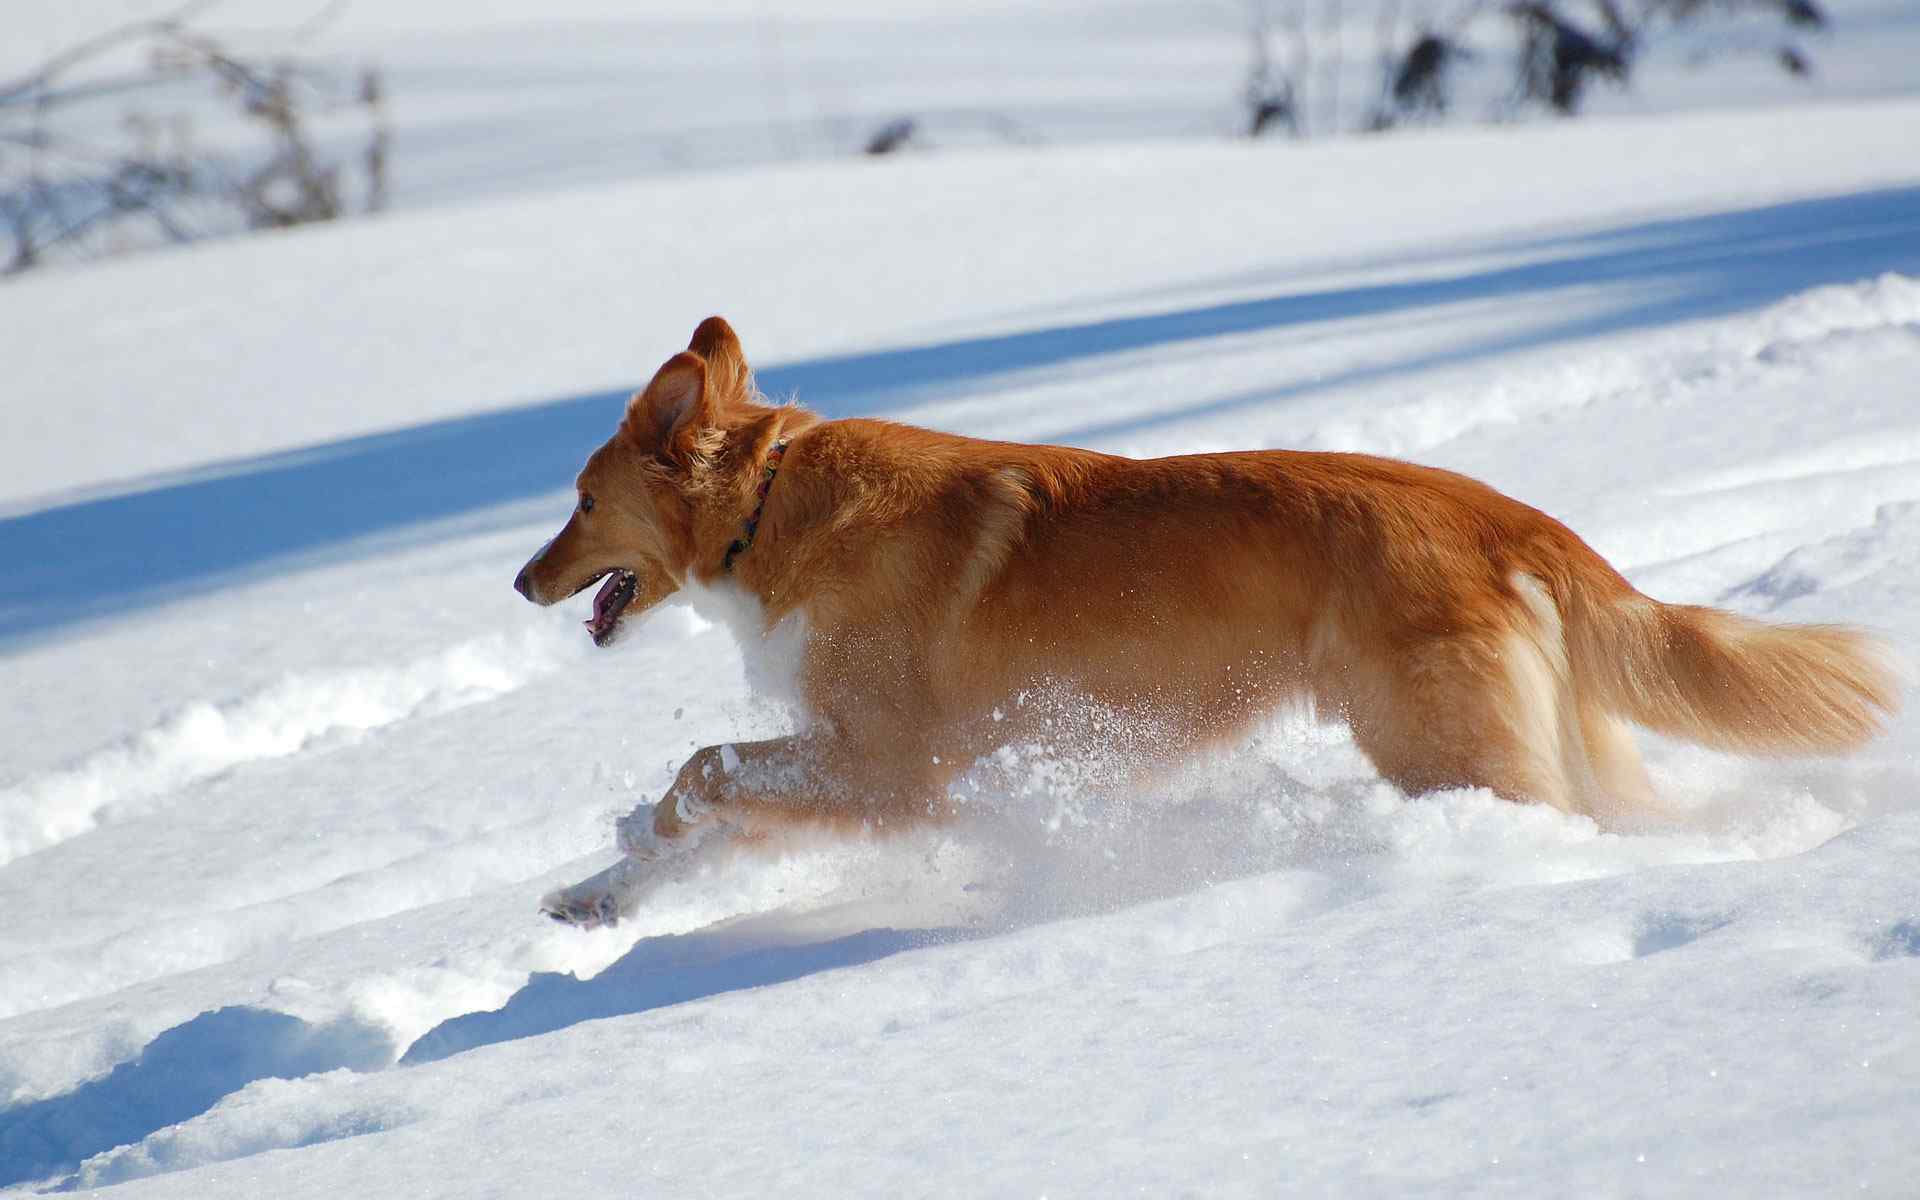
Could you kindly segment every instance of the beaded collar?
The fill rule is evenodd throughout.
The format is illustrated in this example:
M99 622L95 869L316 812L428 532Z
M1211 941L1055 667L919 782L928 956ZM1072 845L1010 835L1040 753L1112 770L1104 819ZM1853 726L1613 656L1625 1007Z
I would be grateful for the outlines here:
M723 559L723 571L730 572L735 558L746 551L752 545L778 465L788 445L790 439L784 437L777 440L768 452L757 490L757 498L754 510L745 523L743 533L730 544Z

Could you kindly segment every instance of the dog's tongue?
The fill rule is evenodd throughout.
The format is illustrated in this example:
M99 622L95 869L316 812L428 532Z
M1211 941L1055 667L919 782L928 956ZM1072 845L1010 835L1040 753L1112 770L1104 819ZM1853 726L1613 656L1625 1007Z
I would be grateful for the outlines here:
M616 601L624 576L617 571L609 575L596 594L593 606L593 615L585 623L593 634L597 636L604 634L618 615Z

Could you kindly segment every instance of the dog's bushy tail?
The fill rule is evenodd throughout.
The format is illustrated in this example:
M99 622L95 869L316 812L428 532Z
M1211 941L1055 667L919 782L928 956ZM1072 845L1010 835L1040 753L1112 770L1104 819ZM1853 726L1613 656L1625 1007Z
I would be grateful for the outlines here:
M1887 646L1862 631L1840 626L1767 624L1713 608L1662 604L1631 591L1599 597L1589 593L1568 633L1577 687L1595 693L1603 707L1655 731L1722 749L1759 754L1818 754L1853 749L1879 734L1899 705L1900 680Z

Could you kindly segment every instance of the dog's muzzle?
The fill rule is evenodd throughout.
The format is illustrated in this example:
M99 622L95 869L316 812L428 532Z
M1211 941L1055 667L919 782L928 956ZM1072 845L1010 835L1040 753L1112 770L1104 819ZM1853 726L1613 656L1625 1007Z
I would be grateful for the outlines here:
M534 595L528 573L543 559L553 543L553 539L549 539L523 566L514 579L514 589L526 599L537 604L545 603L541 597Z

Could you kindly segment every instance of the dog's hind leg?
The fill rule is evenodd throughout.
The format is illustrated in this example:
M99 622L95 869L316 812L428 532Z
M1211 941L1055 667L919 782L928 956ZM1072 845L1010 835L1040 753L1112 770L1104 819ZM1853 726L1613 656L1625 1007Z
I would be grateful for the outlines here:
M1566 737L1579 738L1577 726L1570 730L1552 668L1529 638L1468 635L1433 641L1404 653L1397 661L1368 667L1355 665L1346 705L1356 742L1384 777L1410 795L1451 787L1485 787L1509 801L1544 804L1567 811L1585 810L1583 781L1569 777Z
M1600 803L1612 817L1626 817L1656 811L1658 807L1651 783L1629 725L1618 717L1590 705L1582 705L1578 714L1585 745L1602 799Z

